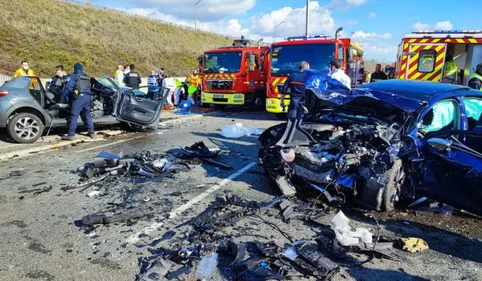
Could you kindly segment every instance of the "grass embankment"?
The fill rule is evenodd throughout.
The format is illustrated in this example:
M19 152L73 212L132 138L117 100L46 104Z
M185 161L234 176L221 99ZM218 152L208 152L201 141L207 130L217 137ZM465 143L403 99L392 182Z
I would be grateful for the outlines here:
M36 74L42 77L51 77L54 73L54 67L58 64L63 64L71 73L73 64L78 61L84 64L85 71L92 76L113 75L116 65L134 63L142 76L147 76L150 69L164 67L169 75L188 75L197 65L197 57L207 49L230 45L233 39L218 35L185 29L167 24L163 24L141 17L109 10L104 10L52 0L0 0L0 17L3 21L0 25L0 74L11 75L19 66L21 60L26 59Z

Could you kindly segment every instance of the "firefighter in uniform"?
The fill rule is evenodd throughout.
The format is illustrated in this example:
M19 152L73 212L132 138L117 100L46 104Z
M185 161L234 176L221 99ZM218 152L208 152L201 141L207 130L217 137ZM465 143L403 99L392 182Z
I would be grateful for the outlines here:
M67 136L62 136L61 140L71 140L74 138L77 126L78 117L82 113L82 121L87 124L89 137L94 138L94 130L93 121L91 115L91 85L90 78L83 71L83 66L79 63L75 63L74 68L74 72L71 76L65 87L64 96L70 93L72 102L71 105L71 112L69 124L69 132Z
M284 96L288 94L288 90L290 90L291 99L288 111L288 119L296 119L298 114L303 114L300 105L301 101L305 96L306 89L304 79L304 75L303 70L311 68L307 61L302 61L299 66L299 71L291 73L288 77L281 90L281 94L280 95L281 99L280 104L284 111L285 106L284 101Z
M482 91L482 63L479 63L476 68L476 72L473 73L468 82L468 86L476 90Z
M454 62L453 60L453 56L449 55L447 55L446 60L445 67L443 75L442 83L456 84L458 82L457 79L457 66Z

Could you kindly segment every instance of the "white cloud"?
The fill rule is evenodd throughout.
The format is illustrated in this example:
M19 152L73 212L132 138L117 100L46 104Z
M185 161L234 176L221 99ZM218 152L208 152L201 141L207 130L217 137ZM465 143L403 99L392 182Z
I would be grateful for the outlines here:
M449 21L443 21L441 22L437 22L435 26L435 29L438 30L452 30L453 26L453 24Z
M434 29L437 30L450 30L453 28L453 24L449 21L440 21L442 22L437 22L433 27L432 25L418 22L414 24L413 28L415 31L430 30Z
M361 45L364 50L365 54L365 59L374 59L378 61L389 62L394 61L396 57L396 53L398 49L396 45L392 44L390 40L393 36L389 33L385 33L381 34L378 33L366 32L359 30L352 33L351 38L355 41Z
M256 3L256 0L203 0L196 6L197 16L198 20L207 21L215 21L243 14L254 7ZM166 14L175 16L178 18L190 20L194 18L194 4L193 0L118 0L118 2L125 2L133 4L138 7L150 10L155 9L159 10Z
M247 20L242 21L235 15L226 14L221 18L215 16L208 18L198 17L197 28L201 30L236 37L243 35L247 38L255 40L260 38L264 38L264 42L272 42L274 33L275 21L282 24L276 29L277 35L276 41L282 40L285 37L292 36L303 35L305 31L305 7L286 7L267 13L258 14ZM365 51L365 58L390 62L396 59L397 46L391 43L392 37L390 33L381 33L365 32L360 29L351 33L351 37L355 41L361 44ZM333 36L336 28L340 25L335 23L335 19L331 16L333 7L325 6L321 6L318 1L312 1L310 7L310 35L323 34ZM192 15L185 18L180 15L168 12L164 7L168 4L165 3L157 8L150 8L120 9L130 13L148 17L179 25L194 28L194 19ZM343 1L345 4L349 2L353 5L357 3L361 4L366 1L332 0L335 1ZM353 25L358 24L357 20L351 20L346 23ZM209 0L204 0L200 3L209 3ZM160 0L148 0L152 2L162 1ZM248 1L239 0L239 2L247 3ZM162 0L168 2L172 2L175 0ZM181 3L186 1L179 0ZM190 9L192 12L192 3Z
M299 8L285 7L267 14L259 15L252 17L251 30L257 34L273 36L276 22L276 25L280 24L276 29L277 37L281 37L303 35L305 31L305 22L306 6ZM326 7L320 6L319 2L313 1L310 5L310 19L309 34L320 34L333 35L335 28L335 21L331 15L331 11Z
M377 14L376 16L376 13L372 12L369 12L369 18L372 19L376 18Z
M392 37L390 33L379 34L375 33L366 33L362 31L358 30L360 31L356 31L352 34L351 38L361 40L367 41L372 40L389 39Z
M347 4L354 5L361 5L366 3L368 1L366 0L346 0Z
M257 39L260 37L255 34L251 34L249 28L243 28L241 24L238 19L231 19L227 20L222 20L210 22L197 21L197 28L201 30L226 35L238 37L242 35L249 35L249 39ZM121 9L127 12L133 14L147 17L160 20L166 22L172 23L186 27L194 28L194 20L186 20L180 19L175 16L166 14L160 12L156 9L149 9L136 8L127 10Z

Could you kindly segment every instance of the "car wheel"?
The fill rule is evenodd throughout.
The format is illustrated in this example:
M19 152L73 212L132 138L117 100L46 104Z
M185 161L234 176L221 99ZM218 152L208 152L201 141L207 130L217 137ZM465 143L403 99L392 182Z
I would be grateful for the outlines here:
M396 206L400 199L401 192L406 180L406 175L402 160L401 159L397 159L392 166L391 169L386 172L386 175L388 179L388 182L384 190L383 194L382 209L386 211L390 211L394 210Z
M29 113L19 113L21 114L14 115L9 121L7 125L7 130L10 137L15 141L19 143L34 143L43 135L44 125L39 117L33 114Z

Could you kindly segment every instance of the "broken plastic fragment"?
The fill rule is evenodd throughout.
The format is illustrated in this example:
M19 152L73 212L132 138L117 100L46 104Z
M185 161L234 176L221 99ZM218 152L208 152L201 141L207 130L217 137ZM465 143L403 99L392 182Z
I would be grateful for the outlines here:
M364 228L358 228L357 227L355 231L351 231L351 227L349 225L349 220L342 211L339 211L332 220L332 222L335 226L335 232L337 241L343 246L348 246L357 245L361 242L371 244L373 241L373 235L368 229Z
M283 256L289 259L294 261L298 256L297 250L290 246L288 246L283 253Z

